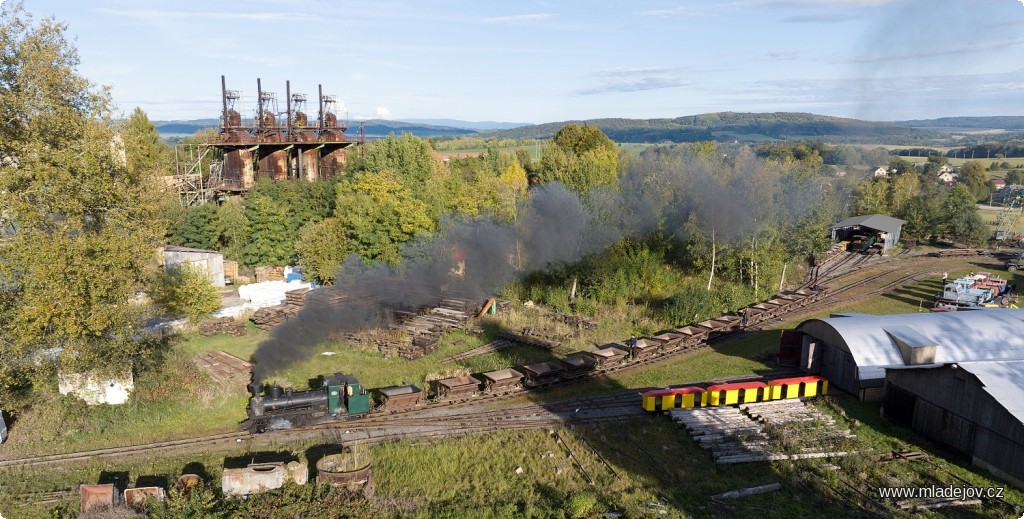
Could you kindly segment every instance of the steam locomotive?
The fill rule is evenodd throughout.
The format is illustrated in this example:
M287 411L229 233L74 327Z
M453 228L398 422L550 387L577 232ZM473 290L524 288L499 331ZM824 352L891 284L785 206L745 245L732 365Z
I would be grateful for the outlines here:
M319 389L297 391L277 385L252 383L248 387L252 396L247 411L249 417L241 426L252 433L262 433L266 431L301 427L368 414L370 410L370 394L359 382L355 376L338 372L323 378L322 385Z

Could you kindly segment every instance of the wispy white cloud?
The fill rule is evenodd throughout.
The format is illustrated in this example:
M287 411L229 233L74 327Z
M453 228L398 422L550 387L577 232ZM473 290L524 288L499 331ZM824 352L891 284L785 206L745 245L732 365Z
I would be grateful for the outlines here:
M791 23L840 23L853 20L864 17L865 13L819 13L817 14L796 15L780 19L782 22Z
M811 7L834 8L851 8L874 7L898 3L905 0L739 0L726 5L733 7L764 7L768 8L777 7Z
M601 78L601 84L593 87L580 89L572 92L571 96L584 96L617 93L644 91L671 88L683 87L693 84L690 80L680 77L660 75L631 74L615 75L603 75L599 72L594 74Z
M554 13L538 13L534 14L530 14L516 15L496 17L484 18L483 22L491 24L512 24L537 22L547 20L553 17Z
M651 10L640 12L642 16L669 18L677 18L694 17L707 16L711 14L710 10L705 9L686 6L686 7L681 6L672 8Z
M601 70L594 72L594 76L603 77L618 77L642 75L657 74L665 74L683 71L682 67L640 67L634 68L621 67Z
M147 22L162 22L172 19L203 20L224 20L269 23L303 21L312 21L318 19L311 14L295 12L269 12L261 13L171 10L157 10L105 9L101 8L96 11L106 15L122 17Z
M856 56L844 61L848 63L873 63L927 59L955 55L971 54L1018 46L1024 44L1024 38L1014 38L981 43L972 42L931 50L893 54L883 54Z

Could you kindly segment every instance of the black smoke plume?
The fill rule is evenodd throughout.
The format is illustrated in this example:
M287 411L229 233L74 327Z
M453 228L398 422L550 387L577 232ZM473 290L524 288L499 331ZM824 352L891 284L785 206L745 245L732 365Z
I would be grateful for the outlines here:
M575 262L626 235L645 235L653 231L686 239L681 233L684 222L694 216L705 234L723 241L741 240L768 227L785 227L830 196L832 187L813 178L796 176L779 166L767 164L745 147L720 149L713 157L695 156L688 146L653 147L634 159L615 190L592 189L584 204L575 193L554 182L535 188L519 213L517 225L487 219L446 221L438 235L411 243L404 252L405 259L397 268L382 264L365 265L356 255L347 259L336 277L336 285L311 291L301 312L273 330L269 339L259 345L254 355L256 382L290 363L307 358L314 347L329 338L387 323L393 309L416 309L439 302L443 286L462 296L481 299L517 278L559 262ZM465 261L465 274L459 279L451 275L457 249Z
M406 248L404 261L397 267L379 263L366 265L356 256L349 257L339 271L335 285L310 292L300 313L274 329L270 338L259 345L253 356L255 381L262 381L270 374L293 362L307 358L315 346L332 337L365 328L386 325L394 309L416 309L438 302L444 286L462 296L483 298L523 274L541 269L554 262L573 262L608 245L619 233L597 223L575 194L559 184L551 183L535 189L520 214L518 226L489 219L447 221L442 227L446 230L431 238L417 241ZM465 260L465 273L460 279L450 273L456 263L454 250Z

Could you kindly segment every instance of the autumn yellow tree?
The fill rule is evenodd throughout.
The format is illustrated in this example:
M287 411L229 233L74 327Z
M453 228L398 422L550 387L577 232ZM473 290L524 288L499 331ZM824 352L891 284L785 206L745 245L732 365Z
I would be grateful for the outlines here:
M78 58L75 48L65 39L65 26L52 19L34 20L18 3L6 2L0 9L0 118L0 180L0 250L0 387L10 384L32 364L25 361L41 351L58 347L60 364L73 370L125 365L140 351L135 336L141 313L135 297L151 269L154 251L162 232L155 213L157 191L151 168L141 166L145 161L128 161L135 154L117 134L109 96L77 72Z

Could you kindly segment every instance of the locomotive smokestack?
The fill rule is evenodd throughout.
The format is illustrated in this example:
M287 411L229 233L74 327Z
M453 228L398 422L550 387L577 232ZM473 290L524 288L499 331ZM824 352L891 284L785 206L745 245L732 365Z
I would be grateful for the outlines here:
M254 381L247 385L248 390L253 397L257 397L261 396L262 386L259 382Z

